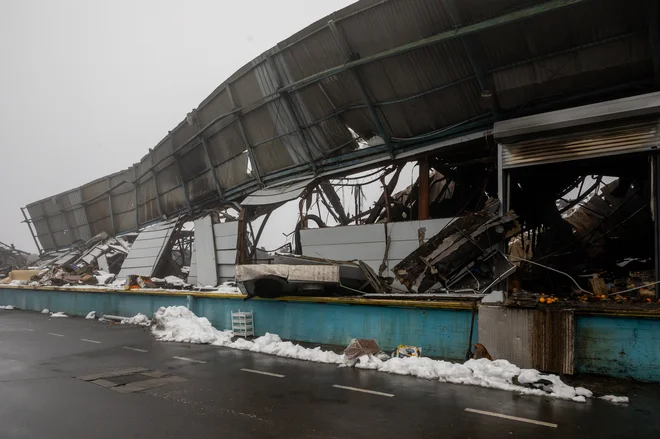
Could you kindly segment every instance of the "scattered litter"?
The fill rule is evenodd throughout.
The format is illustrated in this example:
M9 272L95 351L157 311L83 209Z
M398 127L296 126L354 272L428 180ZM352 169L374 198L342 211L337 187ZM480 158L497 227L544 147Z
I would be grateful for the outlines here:
M91 311L86 315L85 319L87 319L92 320L96 318L96 311Z
M65 313L61 312L50 313L50 317L60 318L64 318L68 317ZM42 312L43 314L43 311Z
M139 313L138 314L130 318L128 318L121 320L121 324L135 325L144 326L150 326L151 324L151 319L149 319L146 315Z
M7 306L0 306L0 309L7 310L13 310L15 309L14 306L10 305L5 305Z
M628 397L609 395L604 395L606 396L602 396L598 399L602 399L609 402L617 404L627 404L629 403L629 399Z
M373 339L352 339L351 342L344 351L344 357L348 360L354 360L364 356L373 355L379 353L381 350L377 343L377 341Z
M41 312L41 314L48 314L51 312L47 309L43 309Z
M413 346L405 345L399 345L394 351L392 357L400 358L413 357L421 357L422 352L421 348Z

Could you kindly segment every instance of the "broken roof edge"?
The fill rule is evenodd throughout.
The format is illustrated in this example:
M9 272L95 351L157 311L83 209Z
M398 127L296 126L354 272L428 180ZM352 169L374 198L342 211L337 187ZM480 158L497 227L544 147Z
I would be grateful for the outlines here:
M660 92L654 92L586 105L532 115L524 117L500 121L496 121L493 127L493 135L499 142L519 136L562 129L571 128L603 122L626 119L656 114L660 114Z

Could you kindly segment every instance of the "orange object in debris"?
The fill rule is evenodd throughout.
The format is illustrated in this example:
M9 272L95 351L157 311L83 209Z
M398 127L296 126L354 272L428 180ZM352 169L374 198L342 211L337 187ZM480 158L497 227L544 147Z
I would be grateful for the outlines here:
M546 302L546 298L545 297L541 297L539 300L539 302L544 303Z

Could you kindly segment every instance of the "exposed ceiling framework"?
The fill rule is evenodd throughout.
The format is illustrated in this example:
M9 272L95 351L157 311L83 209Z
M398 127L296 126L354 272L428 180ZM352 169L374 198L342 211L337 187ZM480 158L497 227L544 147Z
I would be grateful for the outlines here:
M112 235L136 230L166 217L239 198L258 189L287 180L352 166L383 153L392 155L446 138L491 127L495 120L655 90L660 78L657 2L642 0L552 0L548 1L506 0L490 1L362 0L316 22L254 59L224 82L140 161L129 169L96 180L81 187L27 205L26 219L43 250L61 249L104 231ZM358 140L377 136L383 139L382 145L358 150Z

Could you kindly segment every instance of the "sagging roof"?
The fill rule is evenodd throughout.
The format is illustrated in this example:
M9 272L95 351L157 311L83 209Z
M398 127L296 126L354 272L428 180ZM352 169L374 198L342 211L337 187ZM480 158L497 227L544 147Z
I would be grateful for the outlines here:
M211 94L136 165L77 188L27 205L27 211L43 250L60 249L104 231L116 236L181 212L235 199L279 181L353 164L374 155L399 151L474 130L489 129L495 119L509 118L653 90L660 75L660 62L652 58L651 49L660 37L650 37L651 22L658 20L657 2L608 0L443 0L361 0L310 25L242 67ZM385 144L359 150L355 134L365 140L379 135Z

